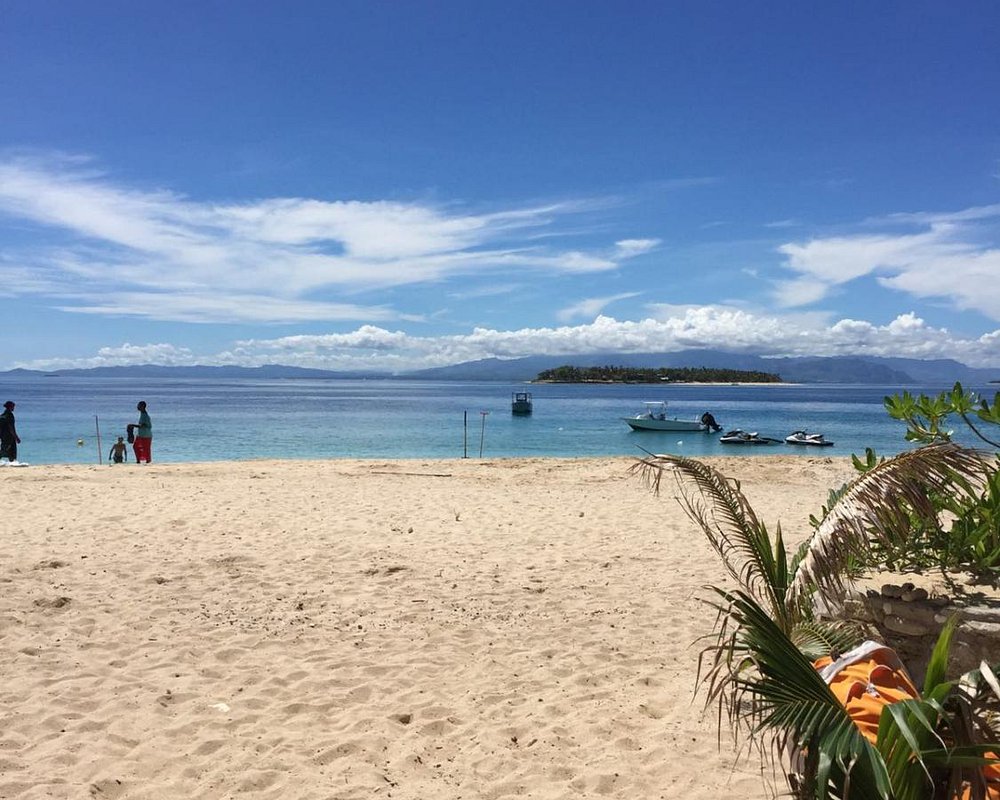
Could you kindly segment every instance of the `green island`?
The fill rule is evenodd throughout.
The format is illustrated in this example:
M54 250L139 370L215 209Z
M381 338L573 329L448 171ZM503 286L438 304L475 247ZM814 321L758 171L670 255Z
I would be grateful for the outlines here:
M764 372L702 367L677 367L639 368L620 366L576 367L569 364L540 372L533 382L566 383L660 383L664 382L679 383L781 383L780 375Z

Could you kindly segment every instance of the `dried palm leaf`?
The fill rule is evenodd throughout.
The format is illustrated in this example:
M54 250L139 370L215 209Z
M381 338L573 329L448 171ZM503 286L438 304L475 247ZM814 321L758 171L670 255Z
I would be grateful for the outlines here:
M872 541L880 540L887 544L905 542L915 524L933 526L938 524L938 513L931 496L944 493L972 495L982 486L992 457L981 451L965 448L952 443L942 443L923 447L903 453L880 463L849 484L819 524L807 547L789 588L792 599L808 593L809 586L818 586L824 593L835 596L843 594L845 567L851 554L866 551Z

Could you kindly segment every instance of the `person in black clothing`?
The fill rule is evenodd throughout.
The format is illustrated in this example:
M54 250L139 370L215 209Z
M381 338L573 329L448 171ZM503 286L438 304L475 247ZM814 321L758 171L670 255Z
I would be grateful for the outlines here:
M721 428L711 413L706 411L701 417L701 422L709 431L718 432Z
M0 459L6 458L11 462L17 461L17 446L21 441L16 431L15 418L13 412L16 403L8 400L4 404L4 410L0 416Z

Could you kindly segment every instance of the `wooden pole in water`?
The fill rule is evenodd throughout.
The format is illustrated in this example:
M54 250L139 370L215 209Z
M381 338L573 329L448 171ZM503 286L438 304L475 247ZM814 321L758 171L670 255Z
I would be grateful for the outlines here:
M485 425L486 417L490 411L480 411L482 421L481 428L481 435L479 453L479 457L482 458L483 453L483 449L485 430Z
M103 465L103 456L99 423L99 419L98 415L95 415L95 420L96 436L98 453L99 465Z
M468 423L467 419L467 409L463 413L463 458L468 458L467 447Z

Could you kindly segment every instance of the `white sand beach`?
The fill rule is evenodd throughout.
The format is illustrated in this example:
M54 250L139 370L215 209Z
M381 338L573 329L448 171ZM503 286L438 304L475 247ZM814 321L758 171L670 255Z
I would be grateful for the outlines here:
M728 738L717 743L715 714L693 695L699 643L715 621L703 585L724 580L717 558L675 500L672 482L658 498L627 472L632 459L516 459L429 461L232 462L184 465L47 466L1 472L0 580L0 798L437 798L768 798L755 755L736 764ZM833 488L854 475L848 459L801 456L708 459L741 484L763 519L797 538Z

